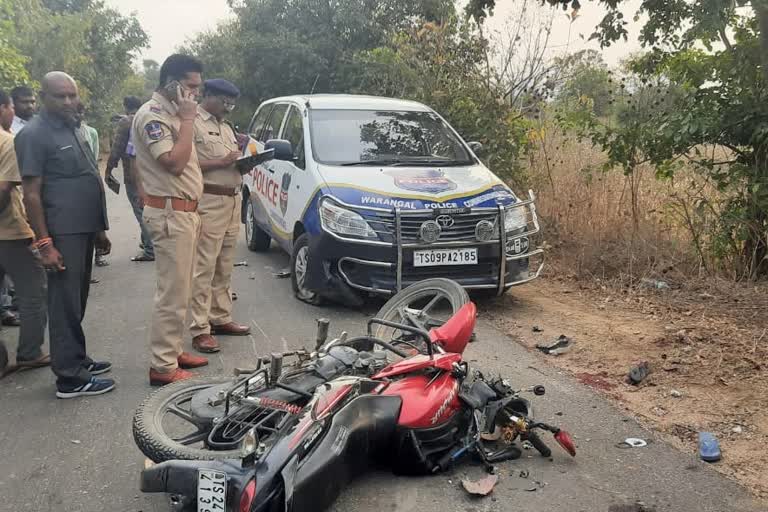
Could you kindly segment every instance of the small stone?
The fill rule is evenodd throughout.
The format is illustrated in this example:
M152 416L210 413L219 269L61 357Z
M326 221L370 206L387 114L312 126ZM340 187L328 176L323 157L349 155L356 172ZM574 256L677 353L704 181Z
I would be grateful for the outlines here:
M675 389L673 389L670 391L670 395L675 398L682 398L683 394L679 391Z
M739 434L743 433L743 428L740 426L735 426L732 430L733 433Z
M71 440L72 443L77 445L81 444L81 441L79 440Z

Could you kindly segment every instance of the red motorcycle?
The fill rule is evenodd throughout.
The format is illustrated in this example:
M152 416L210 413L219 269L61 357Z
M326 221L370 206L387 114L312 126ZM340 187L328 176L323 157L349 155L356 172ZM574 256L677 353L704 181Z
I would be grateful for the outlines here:
M463 361L462 354L473 336L477 309L457 283L439 278L413 285L391 299L368 325L366 336L327 340L328 323L320 320L315 350L277 354L261 359L255 369L237 371L239 378L184 382L162 388L139 408L134 419L134 439L150 461L142 473L141 491L169 494L172 510L205 512L222 511L250 512L267 511L317 512L330 506L349 481L376 461L390 466L397 474L429 474L444 471L464 457L475 456L493 473L495 463L520 457L517 439L529 443L547 458L552 454L536 431L547 431L573 457L576 449L568 432L532 419L530 403L501 378L489 379ZM538 396L545 394L543 385L527 390Z

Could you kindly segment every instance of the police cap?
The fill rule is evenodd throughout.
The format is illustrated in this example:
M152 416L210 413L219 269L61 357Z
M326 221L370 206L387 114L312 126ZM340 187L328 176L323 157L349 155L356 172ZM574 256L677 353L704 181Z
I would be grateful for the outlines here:
M239 97L240 93L239 89L232 83L224 79L209 79L204 82L205 93L212 95L223 95L231 97Z

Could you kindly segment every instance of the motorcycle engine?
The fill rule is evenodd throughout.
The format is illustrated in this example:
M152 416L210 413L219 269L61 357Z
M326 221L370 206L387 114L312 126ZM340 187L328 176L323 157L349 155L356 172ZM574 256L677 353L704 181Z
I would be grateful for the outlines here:
M374 352L360 351L358 357L353 366L355 373L367 376L372 376L384 369L388 365L386 352L382 351L372 351Z

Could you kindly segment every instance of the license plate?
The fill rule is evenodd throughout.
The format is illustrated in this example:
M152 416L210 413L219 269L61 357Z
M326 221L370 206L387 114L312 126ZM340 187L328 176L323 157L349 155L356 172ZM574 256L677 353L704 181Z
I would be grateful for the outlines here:
M223 512L226 508L226 473L210 470L202 470L198 470L197 512Z
M414 251L414 267L434 266L455 265L474 265L478 263L478 257L477 248L462 248L458 249L439 249Z

